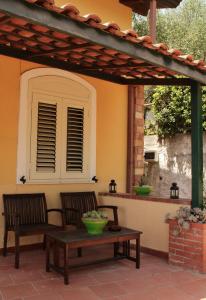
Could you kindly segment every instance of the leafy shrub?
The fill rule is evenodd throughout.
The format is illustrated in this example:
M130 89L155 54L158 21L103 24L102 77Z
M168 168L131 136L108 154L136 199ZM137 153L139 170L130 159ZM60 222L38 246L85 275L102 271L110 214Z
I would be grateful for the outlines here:
M148 129L146 133L150 134L150 132L155 133L161 138L173 136L178 133L191 133L191 100L190 87L164 86L159 86L150 90L150 95L151 109L154 115L155 124L149 124ZM203 123L203 130L206 130L206 90L204 87L202 90L202 97L203 103L202 107Z
M166 220L170 220L173 219L177 220L177 225L174 230L173 233L174 236L178 236L181 232L184 229L188 230L190 228L190 224L193 223L202 223L202 224L206 223L206 209L196 208L192 208L192 209L188 207L180 207L179 211L178 209L175 216L170 215L172 214L167 214L166 219Z
M104 211L100 211L92 210L94 211L89 211L83 214L83 218L92 219L98 220L101 219L107 219L107 217L106 213L102 212Z

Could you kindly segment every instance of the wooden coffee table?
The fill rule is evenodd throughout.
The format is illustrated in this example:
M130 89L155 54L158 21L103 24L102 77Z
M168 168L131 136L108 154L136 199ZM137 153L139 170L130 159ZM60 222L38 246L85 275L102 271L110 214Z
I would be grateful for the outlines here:
M50 232L46 234L46 271L48 272L52 269L60 273L64 276L64 283L69 285L69 249L77 249L86 247L106 244L113 243L114 245L114 257L109 260L114 259L126 258L135 262L136 264L136 268L140 268L140 236L142 232L126 228L121 228L121 231L114 232L112 231L104 231L103 234L94 236L88 234L85 229L79 229L72 231L68 231ZM136 245L135 249L136 253L135 257L130 256L130 240L136 240ZM62 247L64 255L63 267L60 267L59 258L59 251ZM122 243L122 253L119 252L119 243ZM51 261L51 255L53 251L53 264ZM97 262L104 262L102 260Z

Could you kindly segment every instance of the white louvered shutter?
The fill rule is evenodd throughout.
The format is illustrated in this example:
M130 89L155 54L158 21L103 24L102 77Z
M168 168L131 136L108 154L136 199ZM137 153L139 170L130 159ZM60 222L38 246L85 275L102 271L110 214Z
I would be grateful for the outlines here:
M60 104L61 99L49 95L39 94L33 94L32 113L32 123L31 146L31 156L30 175L31 179L57 179L60 175L60 170L58 142L60 137L58 125L59 114L61 113Z
M56 130L57 104L51 104L42 102L38 102L38 115L37 134L37 138L36 171L39 172L55 172L56 168Z
M89 122L88 103L87 101L79 103L79 101L71 101L64 103L63 108L62 128L64 128L63 132L65 132L64 138L65 142L63 147L67 152L62 151L62 158L63 156L62 165L62 178L72 178L81 179L88 178L89 148L88 138L89 126Z
M83 164L84 132L84 108L67 107L67 137L66 158L66 171L69 172L83 172Z

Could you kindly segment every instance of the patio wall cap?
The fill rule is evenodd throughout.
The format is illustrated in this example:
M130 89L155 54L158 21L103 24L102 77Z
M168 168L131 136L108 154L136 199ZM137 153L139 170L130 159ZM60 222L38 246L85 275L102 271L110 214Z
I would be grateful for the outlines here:
M148 196L141 196L133 194L127 193L113 193L103 192L99 192L100 197L101 196L121 198L132 200L137 200L148 201L166 203L172 204L187 205L191 205L191 199L182 199L184 198L176 199L164 198L160 197Z

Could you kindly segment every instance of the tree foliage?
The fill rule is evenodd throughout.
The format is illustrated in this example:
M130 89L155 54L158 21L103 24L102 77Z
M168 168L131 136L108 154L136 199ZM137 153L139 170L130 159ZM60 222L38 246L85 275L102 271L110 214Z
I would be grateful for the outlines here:
M182 50L183 53L193 54L196 58L201 59L205 58L206 52L206 9L206 0L183 0L179 6L175 9L167 9L158 11L157 22L157 42L163 42L171 48L176 48ZM137 31L139 35L149 35L148 24L147 19L134 13L133 18L133 28Z
M163 42L169 46L169 48L176 48L187 54L191 54L198 59L205 59L206 55L206 0L184 0L177 9L161 10L159 11L157 21L157 42ZM153 120L146 124L147 125L146 132L150 134L156 132L161 137L170 136L176 133L181 133L190 132L191 128L191 104L190 91L189 87L178 87L170 86L162 87L151 87L146 92L148 95L149 101L151 104L155 119L155 125ZM139 35L144 35L148 34L148 24L146 19L138 15L133 15L133 24ZM206 90L203 88L203 116L206 115ZM203 125L203 129L206 130L206 121L204 120Z
M177 133L187 133L191 131L191 102L190 87L181 87L169 86L165 87L161 86L154 89L152 95L152 110L155 116L156 132L160 137L171 136ZM203 129L206 130L206 121L204 117L206 114L206 91L204 88L202 92L203 106Z

